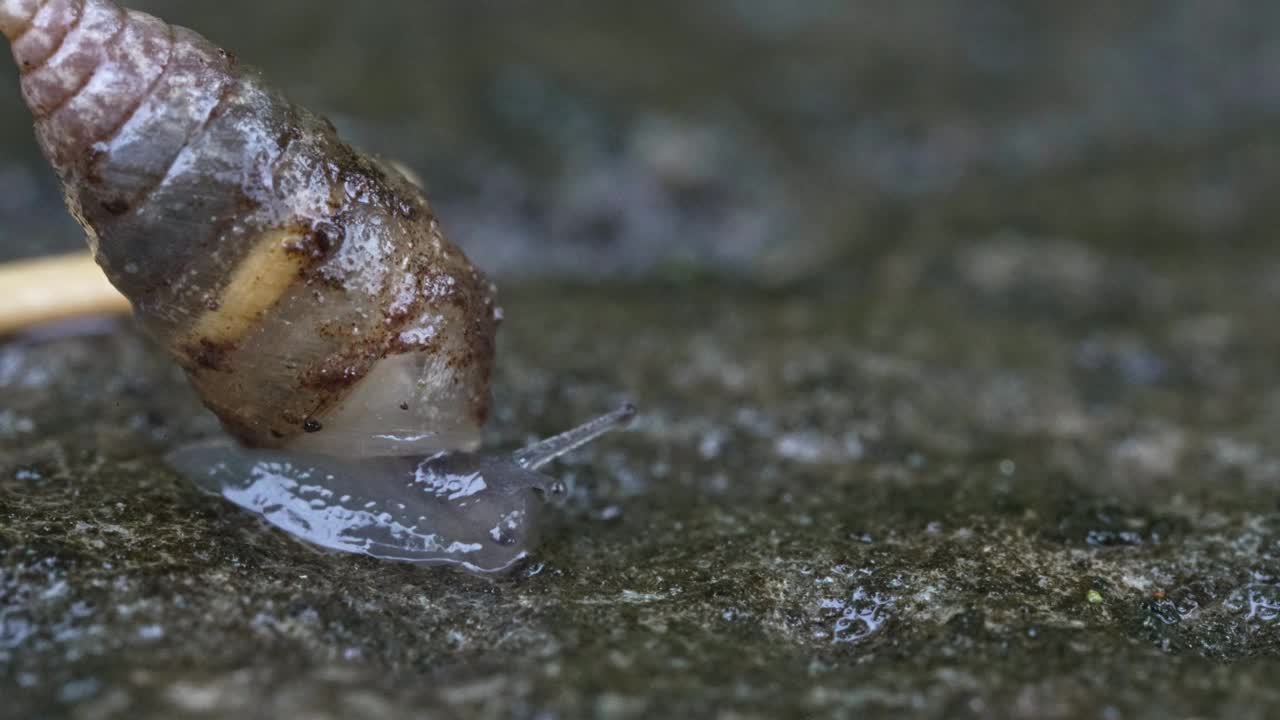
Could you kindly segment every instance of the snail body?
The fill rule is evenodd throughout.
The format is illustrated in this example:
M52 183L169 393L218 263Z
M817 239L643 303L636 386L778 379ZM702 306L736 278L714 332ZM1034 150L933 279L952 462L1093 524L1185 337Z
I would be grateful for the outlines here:
M325 548L369 555L382 559L429 564L455 564L474 572L503 572L524 558L536 541L544 504L564 497L564 484L537 471L551 460L629 421L636 410L628 405L579 427L506 456L447 451L428 457L376 457L351 460L328 455L245 448L234 443L216 442L191 445L170 453L169 462L208 493L220 495L302 539Z
M222 493L268 465L332 480L349 497L383 493L375 504L417 496L392 491L413 469L446 467L464 475L468 463L495 488L536 491L550 486L518 465L443 457L476 448L488 411L498 312L489 282L444 235L423 193L399 172L343 143L330 122L289 101L249 67L198 34L104 0L0 0L0 30L10 41L39 145L63 185L68 209L84 229L95 258L145 328L184 369L202 400L237 442L177 453L173 463L204 487ZM443 524L439 508L420 516Z

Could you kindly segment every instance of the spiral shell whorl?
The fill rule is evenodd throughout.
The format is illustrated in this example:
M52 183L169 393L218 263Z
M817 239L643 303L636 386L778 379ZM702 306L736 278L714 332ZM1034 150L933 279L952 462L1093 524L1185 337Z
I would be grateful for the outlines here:
M45 0L0 0L0 31L11 43L22 36L30 27L35 15Z
M69 209L86 229L92 249L111 281L130 299L143 323L187 370L200 395L234 434L252 445L292 445L352 455L432 451L474 445L488 411L488 386L496 321L489 283L442 234L424 197L407 180L340 142L330 123L289 102L251 70L194 32L102 0L0 0L0 31L10 38L41 147L63 183Z

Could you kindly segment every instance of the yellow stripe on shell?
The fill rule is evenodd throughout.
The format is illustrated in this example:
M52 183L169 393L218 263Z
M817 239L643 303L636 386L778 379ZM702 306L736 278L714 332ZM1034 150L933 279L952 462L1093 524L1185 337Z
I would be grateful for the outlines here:
M201 315L190 332L189 337L196 342L205 341L217 344L237 341L262 317L265 312L275 305L297 278L308 258L296 248L303 237L294 230L273 230L263 234L250 253L240 262L218 301L216 308Z

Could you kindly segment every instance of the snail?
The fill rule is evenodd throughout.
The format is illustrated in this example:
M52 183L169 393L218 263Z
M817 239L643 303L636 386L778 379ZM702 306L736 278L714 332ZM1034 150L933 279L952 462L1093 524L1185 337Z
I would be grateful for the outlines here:
M39 145L62 184L68 209L83 228L97 263L131 305L140 324L181 365L202 400L234 439L178 449L168 461L195 483L320 546L410 562L456 564L482 573L507 569L528 553L538 507L564 487L536 470L554 458L628 422L635 412L630 405L508 457L473 454L490 410L490 380L498 320L493 286L444 235L422 191L400 171L343 143L328 120L290 102L252 69L193 31L104 0L0 0L0 29L10 42Z

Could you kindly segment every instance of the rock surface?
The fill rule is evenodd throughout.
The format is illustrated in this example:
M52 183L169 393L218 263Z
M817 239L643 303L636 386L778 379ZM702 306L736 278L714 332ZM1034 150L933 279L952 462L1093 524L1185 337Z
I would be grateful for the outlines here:
M339 109L370 137L402 115L434 128L403 127L380 140L426 172L456 239L507 278L491 447L516 447L634 398L645 412L633 430L588 447L553 469L574 491L537 554L510 577L495 580L314 551L183 482L161 462L167 448L217 432L180 376L127 321L7 341L0 353L0 717L703 717L1273 717L1280 705L1280 384L1277 380L1280 253L1274 246L1279 52L1274 3L1072 3L1028 14L1013 3L939 2L931 14L814 1L792 15L770 2L660 3L656 19L618 9L539 14L539 25L509 4L406 4L385 23L428 25L441 44L368 44L384 24L297 1L273 3L261 25L239 21L262 2L182 5L180 18L235 46L310 104ZM13 92L0 92L0 251L6 259L76 244L32 159ZM422 78L407 96L360 82L417 52ZM272 45L284 17L306 17L294 43ZM728 147L704 162L683 148ZM560 108L574 123L546 121L547 108ZM356 27L346 44L315 41Z
M405 718L426 707L457 716L672 716L726 709L744 717L826 712L938 716L1129 717L1188 713L1262 717L1264 704L1280 701L1274 682L1280 625L1280 513L1276 513L1280 393L1270 387L1277 340L1267 291L1193 291L1193 279L1161 274L1131 302L1091 298L1092 312L1126 319L1056 324L1034 306L957 278L867 292L761 296L731 290L682 292L525 290L509 294L494 446L512 446L610 406L631 390L647 411L635 430L582 451L557 471L576 488L560 523L529 564L501 580L313 552L219 500L201 495L161 464L163 449L214 429L177 377L127 325L98 336L6 345L0 352L0 609L0 692L15 717L73 709L76 716L172 717L377 714ZM1049 292L1043 302L1065 312L1080 305Z

